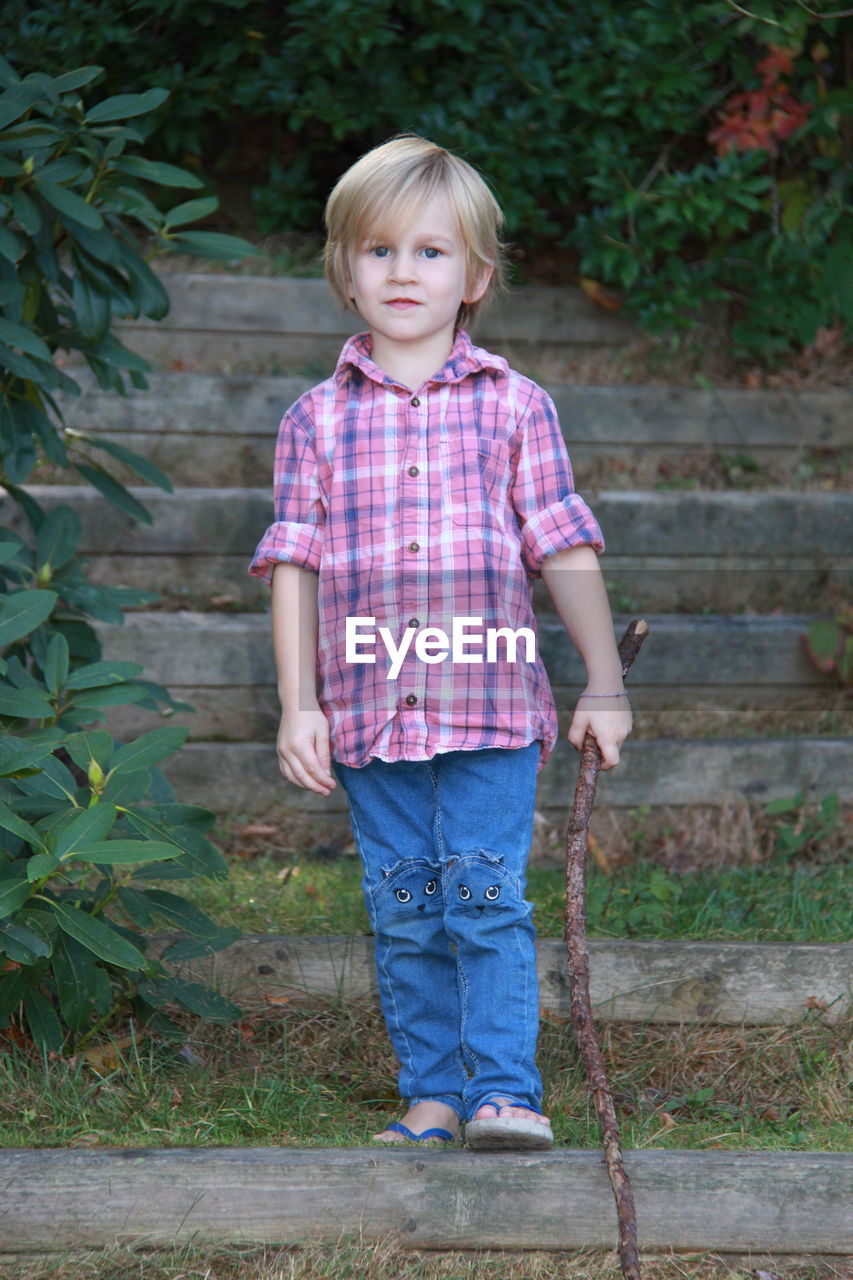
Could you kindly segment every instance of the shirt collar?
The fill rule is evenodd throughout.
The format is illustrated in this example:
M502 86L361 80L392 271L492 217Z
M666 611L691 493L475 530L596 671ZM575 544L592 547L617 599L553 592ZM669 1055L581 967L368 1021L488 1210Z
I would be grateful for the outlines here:
M489 368L502 372L508 371L507 362L501 357L474 345L466 331L460 328L457 332L451 353L442 368L427 381L433 384L453 383L461 380L468 375ZM346 342L341 352L335 371L335 379L340 384L350 376L353 369L357 369L373 381L390 388L402 386L386 374L372 359L372 340L369 331L355 335Z

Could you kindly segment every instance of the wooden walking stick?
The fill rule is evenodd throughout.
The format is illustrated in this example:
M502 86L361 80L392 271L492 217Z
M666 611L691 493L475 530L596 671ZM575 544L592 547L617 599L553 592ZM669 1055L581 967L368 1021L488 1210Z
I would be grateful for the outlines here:
M586 867L590 819L601 761L601 754L593 734L587 731L582 748L579 774L566 836L566 903L565 940L568 952L571 1022L580 1050L602 1133L606 1166L616 1202L620 1236L619 1257L625 1280L640 1280L636 1213L632 1188L625 1168L615 1108L593 1022L589 990L589 956L586 933ZM618 646L623 678L627 673L649 629L645 620L635 620L630 623Z

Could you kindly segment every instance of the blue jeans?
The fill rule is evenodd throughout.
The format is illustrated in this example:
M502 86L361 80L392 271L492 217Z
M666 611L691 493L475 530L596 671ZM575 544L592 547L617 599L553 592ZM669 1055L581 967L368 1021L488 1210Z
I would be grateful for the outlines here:
M525 747L450 751L424 761L387 762L374 758L358 769L333 761L334 772L347 794L354 837L364 866L363 891L374 935L379 992L387 1028L401 1067L398 1079L400 1095L411 1103L435 1099L452 1107L463 1120L471 1118L483 1102L496 1094L540 1112L542 1082L534 1062L538 1029L538 991L532 905L524 899L526 862L531 840L540 744L536 741Z

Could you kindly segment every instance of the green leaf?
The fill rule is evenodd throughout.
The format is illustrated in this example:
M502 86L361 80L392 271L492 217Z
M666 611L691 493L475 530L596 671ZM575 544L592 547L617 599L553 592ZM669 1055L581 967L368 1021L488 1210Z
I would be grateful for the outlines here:
M40 853L29 858L27 864L27 878L31 883L51 874L59 868L61 864L51 853Z
M68 678L65 686L67 690L85 690L113 684L119 684L130 680L143 670L140 663L104 660L78 668Z
M81 533L81 526L79 518L72 508L66 505L60 505L47 514L38 531L35 547L37 561L40 566L49 566L54 571L69 563L75 556Z
M122 156L114 165L115 169L128 175L168 187L191 189L201 187L205 184L199 177L184 169L162 162L154 162L138 156Z
M46 590L29 590L25 589L6 597L2 602L0 609L0 646L6 646L31 633L49 617L58 600L57 592Z
M12 194L11 200L13 212L25 233L32 237L37 236L42 224L42 215L38 206L25 191L18 187ZM17 343L12 345L21 345Z
M164 103L169 96L168 89L154 88L140 94L126 94L116 95L97 104L87 112L86 123L90 125L101 124L109 121L122 120L144 114L156 109Z
M48 687L54 695L58 694L68 676L70 656L68 643L64 635L57 633L52 638L48 646L44 664L44 676Z
M31 846L38 849L44 849L44 843L36 830L27 822L0 800L0 828L10 832L27 842Z
M19 872L14 876L0 880L0 919L7 917L19 908L30 896L32 887L25 875L21 876Z
M87 730L72 734L65 738L63 745L73 761L78 767L88 772L90 761L95 760L106 773L107 764L114 750L114 744L111 734L104 730Z
M78 272L73 276L72 297L77 325L84 338L96 343L101 342L108 332L111 316L111 303L109 294L94 286ZM93 352L89 351L88 355L91 362Z
M32 964L36 959L50 955L51 945L46 939L20 923L6 922L0 925L0 951L4 952L10 960L26 965Z
M181 852L178 847L170 843L129 839L114 839L92 844L75 854L79 859L101 865L124 865L141 864L175 857Z
M53 88L60 93L69 92L88 84L103 72L104 68L93 65L87 65L53 78Z
M60 1022L50 1001L36 988L31 986L26 989L23 999L24 1014L33 1040L38 1047L57 1052L62 1046L63 1034Z
M150 525L153 521L149 511L127 489L101 468L93 465L79 464L78 468L81 474L115 506L134 519Z
M171 755L183 745L190 730L182 725L152 730L142 735L134 741L118 748L110 763L110 768L129 771L147 767Z
M171 243L174 249L191 255L220 260L233 260L253 256L261 256L260 250L241 238L217 232L198 231L175 236Z
M172 493L173 488L170 480L156 465L145 458L112 441L81 433L81 438L92 446L103 450L123 463L142 478L155 485L166 492Z
M99 709L106 707L143 702L147 696L147 692L143 686L127 682L116 685L76 692L72 699L73 707L80 710Z
M71 857L89 858L86 846L92 843L104 840L115 823L117 815L114 807L108 804L100 803L85 809L72 819L59 835L54 852L56 857L64 861Z
M74 804L78 788L74 777L65 765L51 754L42 764L38 774L20 780L19 787L28 794L45 795L66 800Z
M24 740L0 737L0 777L15 777L39 767L50 755L56 742L35 742L30 739ZM53 730L58 740L62 736L60 730Z
M0 318L0 340L29 354L39 359L50 361L52 357L49 348L35 333L25 327L4 319Z
M0 256L15 264L25 253L26 247L24 243L6 227L0 226Z
M44 99L46 95L43 87L27 79L20 82L0 95L0 129L4 129L23 115L37 102Z
M15 1011L22 1001L26 985L26 975L21 969L10 973L0 973L0 1017L6 1018Z
M194 939L186 939L172 944L161 953L160 959L163 964L179 964L215 953L231 945L243 936L238 928L232 926L220 929L216 934Z
M122 242L117 243L123 267L128 279L128 287L132 300L142 313L153 319L162 319L170 310L170 299L160 279L141 258Z
M216 211L219 203L217 198L212 196L195 199L176 206L165 214L165 223L168 228L180 226L190 222L204 218Z
M65 187L36 177L34 181L35 190L62 216L70 218L91 230L100 230L104 225L102 217L96 208Z
M147 979L139 984L138 991L140 996L155 1007L170 1003L177 1003L198 1016L210 1021L230 1023L242 1015L240 1007L203 985L184 981L173 977L159 977L154 979Z
M219 926L196 906L178 895L162 890L151 889L141 891L141 895L155 913L161 916L171 924L182 930L195 936L206 938L215 936L219 930Z
M50 906L61 929L101 959L118 967L133 970L144 969L146 964L144 954L98 919L63 901L51 901Z
M54 711L46 696L34 690L28 689L15 689L8 686L0 687L0 716L7 716L20 719L48 719L54 717Z
M153 922L153 915L144 900L143 895L137 890L128 886L122 885L117 889L117 897L128 916L135 925L144 930L148 930Z
M108 975L94 960L90 951L72 938L63 934L58 938L53 961L53 973L62 1016L67 1026L74 1031L82 1030L94 1020L107 1016L113 1002L113 990Z

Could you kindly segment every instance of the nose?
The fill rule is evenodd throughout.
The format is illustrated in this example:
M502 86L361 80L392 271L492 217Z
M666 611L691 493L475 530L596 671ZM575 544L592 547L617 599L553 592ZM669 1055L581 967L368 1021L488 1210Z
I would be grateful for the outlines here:
M396 254L392 260L389 278L396 283L408 282L416 278L415 261L413 255L401 252Z

